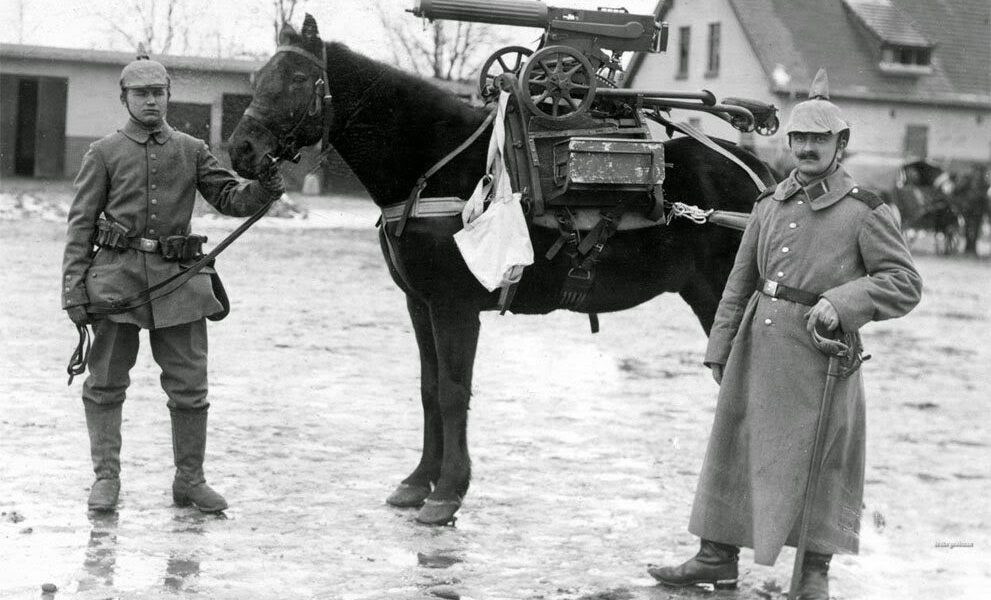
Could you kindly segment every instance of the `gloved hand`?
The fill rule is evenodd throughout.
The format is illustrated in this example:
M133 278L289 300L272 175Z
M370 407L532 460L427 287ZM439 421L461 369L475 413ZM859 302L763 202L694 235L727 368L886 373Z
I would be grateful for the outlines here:
M827 331L832 331L837 328L840 324L838 313L831 303L825 298L820 298L815 306L805 313L807 331L811 334L817 323L821 323L825 327Z
M72 306L65 309L69 318L75 325L80 326L88 324L90 321L90 317L84 305L75 305L77 306Z
M268 194L273 201L281 197L285 192L285 181L276 164L273 164L259 171L258 177L258 181L260 185Z

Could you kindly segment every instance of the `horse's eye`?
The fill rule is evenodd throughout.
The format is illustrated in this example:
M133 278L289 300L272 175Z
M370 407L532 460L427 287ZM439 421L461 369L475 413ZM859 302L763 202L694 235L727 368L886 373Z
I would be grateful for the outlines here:
M297 84L304 83L308 80L308 75L301 73L295 73L292 78L292 81Z

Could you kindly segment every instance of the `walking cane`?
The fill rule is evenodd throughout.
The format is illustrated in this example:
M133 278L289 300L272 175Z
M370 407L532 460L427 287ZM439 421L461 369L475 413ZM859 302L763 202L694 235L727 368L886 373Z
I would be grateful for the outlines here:
M815 437L810 460L809 475L805 490L796 554L788 598L790 600L797 600L797 596L808 538L808 529L812 508L820 477L829 416L833 403L836 381L852 374L866 357L862 358L859 338L856 333L844 336L845 340L829 338L820 334L817 329L813 329L812 335L813 343L817 349L829 357L826 376L826 381L815 431Z

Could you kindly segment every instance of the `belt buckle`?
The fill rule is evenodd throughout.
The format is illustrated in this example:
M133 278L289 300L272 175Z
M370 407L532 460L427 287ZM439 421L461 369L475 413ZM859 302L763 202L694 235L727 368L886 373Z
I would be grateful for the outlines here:
M765 280L763 288L763 292L767 295L771 297L777 297L778 286L778 282L770 280Z
M141 250L147 252L155 252L158 246L158 242L159 241L145 238L140 238L140 244Z

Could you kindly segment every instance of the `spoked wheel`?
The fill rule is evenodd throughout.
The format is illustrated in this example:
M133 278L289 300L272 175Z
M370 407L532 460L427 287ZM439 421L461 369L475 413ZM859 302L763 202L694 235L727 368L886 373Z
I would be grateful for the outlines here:
M533 53L531 49L520 46L508 46L498 50L487 59L482 67L479 79L479 91L482 98L487 101L493 99L501 92L495 81L497 76L507 73L511 73L518 76L527 58Z
M549 46L539 50L531 56L523 70L521 85L524 89L521 99L524 105L534 114L552 120L563 120L576 117L587 111L593 102L596 88L596 77L590 61L582 54L576 50L565 46Z

